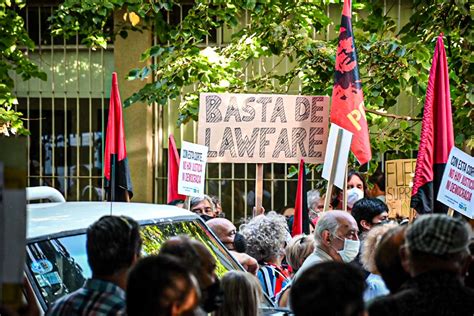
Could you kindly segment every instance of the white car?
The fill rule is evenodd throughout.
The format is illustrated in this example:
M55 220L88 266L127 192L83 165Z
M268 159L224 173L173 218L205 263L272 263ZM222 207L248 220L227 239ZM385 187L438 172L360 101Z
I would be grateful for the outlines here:
M87 227L104 215L125 215L134 219L141 225L141 236L143 240L142 255L156 254L165 240L172 236L184 234L201 241L209 250L216 260L216 274L220 277L228 271L234 269L243 269L210 230L199 216L187 210L173 206L137 203L105 202L54 202L48 203L28 204L27 209L27 237L25 273L34 291L41 310L44 314L54 301L74 291L83 285L84 281L91 276L91 271L87 262L86 245L86 231ZM273 314L278 311L267 298L261 308L263 314Z

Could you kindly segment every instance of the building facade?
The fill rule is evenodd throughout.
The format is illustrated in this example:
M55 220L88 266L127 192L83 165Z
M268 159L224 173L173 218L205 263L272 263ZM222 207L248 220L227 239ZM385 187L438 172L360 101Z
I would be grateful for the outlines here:
M126 39L118 37L107 48L94 50L83 45L79 36L69 39L52 37L49 31L49 18L57 5L57 1L27 1L27 7L21 11L31 38L35 41L37 48L34 54L30 56L49 76L46 82L35 79L25 82L16 77L15 93L19 100L18 109L25 113L27 127L31 132L28 141L29 164L28 171L28 186L49 185L58 188L68 200L104 200L103 156L112 71L117 72L122 101L143 86L144 82L139 80L131 81L125 80L129 70L144 66L139 61L141 53L155 42L152 31L130 32ZM134 191L133 201L140 202L166 203L166 185L168 136L173 133L179 146L182 140L197 142L197 123L193 122L176 127L178 101L169 101L166 106L135 104L123 110L128 154ZM254 202L252 196L255 184L256 166L251 164L208 164L206 191L221 198L226 217L234 221L251 213ZM268 210L277 210L293 204L296 191L296 177L287 178L289 164L265 164L264 169L264 207ZM411 8L404 0L386 1L386 7L398 22L399 27L409 18ZM204 46L225 45L233 30L217 29L207 38ZM168 14L168 20L181 20L192 5L184 3ZM338 25L340 17L340 6L330 6L326 14ZM396 108L398 113L413 112L413 101L406 101L400 104L410 104L410 108ZM298 94L301 87L296 81L289 94ZM326 38L337 36L332 26L327 28ZM289 60L277 65L283 73L289 66ZM313 182L319 177L314 171L309 178ZM114 19L121 19L124 12L116 12ZM274 65L276 61L271 59L263 61ZM248 23L246 16L241 23Z

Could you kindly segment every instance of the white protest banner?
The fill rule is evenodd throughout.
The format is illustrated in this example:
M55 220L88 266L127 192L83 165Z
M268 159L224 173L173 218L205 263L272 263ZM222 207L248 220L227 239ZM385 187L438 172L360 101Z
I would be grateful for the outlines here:
M399 159L395 160L387 160L385 163L385 180L386 186L385 191L386 203L389 209L389 217L394 218L398 215L405 217L410 217L410 206L412 187L412 183L415 171L416 159Z
M346 174L348 156L352 139L352 133L342 128L335 124L331 124L324 162L322 174L322 177L330 182L332 172L334 171L333 180L334 178L334 184L341 189L344 189L344 182Z
M178 193L184 195L201 197L204 195L205 173L206 163L208 151L208 147L183 141L182 144L180 162L178 177Z
M474 158L455 147L453 147L450 153L445 169L438 193L437 200L458 212L474 220L474 201L473 197L474 185Z
M328 119L329 97L321 96L274 95L266 94L231 94L201 93L200 98L200 106L198 126L198 143L209 147L208 162L249 163L268 163L272 162L287 163L298 163L302 158L307 163L322 164L328 133Z

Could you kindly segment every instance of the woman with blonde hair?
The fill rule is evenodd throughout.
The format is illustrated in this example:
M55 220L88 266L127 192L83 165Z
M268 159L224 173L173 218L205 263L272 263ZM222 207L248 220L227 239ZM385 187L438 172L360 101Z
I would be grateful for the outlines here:
M384 282L375 264L375 253L378 246L383 235L391 229L397 226L397 224L386 224L384 225L378 225L372 228L367 234L363 242L361 252L361 262L364 268L370 273L366 280L367 287L364 293L364 301L368 302L377 297L389 294L389 291Z
M294 236L288 244L285 250L286 260L289 265L292 269L292 275L294 276L308 256L314 251L315 247L315 242L313 237L308 235L301 234L301 235ZM291 287L291 281L282 290L277 297L277 302L280 307L288 307L289 291Z
M263 294L258 279L250 273L246 272L233 270L225 274L221 281L221 288L224 294L224 300L222 305L215 313L216 316L258 316L259 312L258 308Z
M292 269L292 273L295 274L299 269L302 265L306 258L314 251L315 245L314 239L312 236L302 234L300 235L294 236L288 244L285 250L287 264L288 263Z

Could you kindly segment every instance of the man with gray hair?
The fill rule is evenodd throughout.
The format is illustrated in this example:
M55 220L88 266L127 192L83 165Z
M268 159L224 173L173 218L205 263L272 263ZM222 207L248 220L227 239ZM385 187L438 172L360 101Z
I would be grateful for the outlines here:
M308 268L318 263L327 261L350 262L356 257L359 251L358 227L356 222L352 216L346 212L338 210L325 212L319 220L316 226L314 233L316 244L315 251L306 259L294 278L297 278Z
M314 189L307 191L307 200L308 208L313 211L317 212L318 210L318 206L320 198L320 193L318 190Z
M210 219L215 218L215 206L213 200L207 195L200 197L187 197L185 204L185 208L190 210L190 211L199 215L205 221Z
M375 300L369 307L369 315L374 316L381 315L385 316L394 315L436 315L440 316L455 315L460 316L467 315L472 316L474 312L474 290L463 285L463 280L471 260L469 248L471 236L471 228L460 219L454 218L443 214L421 215L406 231L405 245L400 250L403 266L412 277L400 289L397 293Z
M320 192L315 189L313 189L307 192L307 203L309 212L309 216L311 220L313 220L319 217L320 213L323 209L320 209L319 206L321 198Z

